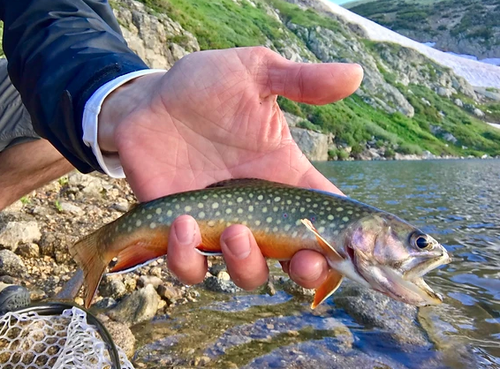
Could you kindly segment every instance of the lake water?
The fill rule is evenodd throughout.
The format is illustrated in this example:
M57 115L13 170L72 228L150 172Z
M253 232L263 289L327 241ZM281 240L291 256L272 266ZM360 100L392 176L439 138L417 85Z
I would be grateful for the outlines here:
M446 297L445 304L449 306L448 335L455 335L473 345L486 363L500 367L500 160L438 160L434 161L412 161L323 163L316 166L347 195L398 215L435 237L453 254L453 262L432 273L426 278L431 286L436 286Z
M425 278L430 286L445 296L445 301L438 308L420 309L417 326L424 328L431 345L418 347L390 341L381 329L362 325L335 305L335 296L314 313L309 308L310 298L300 299L280 290L273 297L262 293L246 293L235 295L203 292L197 303L180 306L170 316L136 328L141 348L136 358L141 367L165 366L231 368L431 368L468 367L459 363L461 346L476 360L476 367L500 369L500 160L436 160L436 161L338 162L317 163L317 167L348 196L398 215L435 237L453 254L453 262L430 273ZM447 355L449 360L443 360L440 354Z

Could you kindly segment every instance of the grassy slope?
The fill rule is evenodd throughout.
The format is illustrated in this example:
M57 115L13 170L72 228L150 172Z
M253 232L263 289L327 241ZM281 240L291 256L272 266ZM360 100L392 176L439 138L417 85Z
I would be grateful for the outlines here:
M338 141L355 147L355 151L359 149L359 144L371 139L373 135L380 144L404 153L420 153L423 149L438 154L469 155L481 155L485 153L500 155L500 135L493 129L454 106L451 101L440 97L430 90L417 86L397 86L407 97L415 108L416 114L414 118L410 119L398 113L390 114L373 108L356 96L349 97L340 102L323 106L312 106L294 103L281 97L278 101L283 109L304 118L303 126L326 132L334 133ZM256 8L244 0L239 5L231 0L141 0L157 12L164 12L196 36L202 49L225 48L239 46L263 45L268 37L277 46L286 43L287 39L295 37L292 33L282 27L277 20L265 13L263 0L255 0ZM303 11L296 6L281 0L268 0L274 7L278 8L282 16L296 24L308 27L318 25L339 31L338 23L319 15L313 10ZM443 127L445 131L453 134L459 140L455 146L430 134L430 124ZM432 103L432 108L422 103L421 96ZM391 80L392 76L385 74L386 79ZM439 111L445 113L444 117L440 116Z

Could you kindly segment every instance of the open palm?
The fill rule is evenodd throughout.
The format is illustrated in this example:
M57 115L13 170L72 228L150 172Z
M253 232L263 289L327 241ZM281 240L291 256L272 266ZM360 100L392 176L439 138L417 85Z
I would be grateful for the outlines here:
M184 58L165 74L154 74L142 77L112 95L120 108L115 113L118 123L108 130L100 128L100 146L109 151L118 151L127 179L140 201L146 201L172 193L205 187L212 183L231 178L256 177L306 187L338 192L337 188L317 171L302 153L292 138L284 117L276 102L277 94L297 101L314 104L330 103L350 95L360 84L362 73L360 66L344 64L304 64L290 62L268 49L258 47L198 52ZM188 283L195 283L204 277L204 259L192 250L199 240L199 231L195 225L195 240L179 248L177 238L171 237L168 254L169 265L179 277ZM256 287L267 278L266 265L251 235L250 242L255 250L241 259L225 256L231 276L244 288ZM242 226L231 226L225 237L230 249L246 231ZM316 255L306 255L296 278L300 280L300 273L306 273ZM326 264L321 256L322 268L326 270Z

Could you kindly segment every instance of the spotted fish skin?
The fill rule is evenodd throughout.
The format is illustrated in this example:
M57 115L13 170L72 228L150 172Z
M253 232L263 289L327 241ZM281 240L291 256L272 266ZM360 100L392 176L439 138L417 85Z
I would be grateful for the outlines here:
M242 224L249 227L255 235L257 240L264 244L272 239L283 238L288 245L282 256L283 250L263 247L264 257L289 259L290 251L290 239L316 241L315 236L302 225L301 220L305 218L310 220L319 232L329 238L336 238L351 222L378 210L345 197L294 187L265 182L258 185L248 185L246 180L239 184L232 184L228 187L213 187L202 190L176 194L138 205L126 215L117 220L104 237L103 248L107 248L115 241L139 231L153 231L168 228L176 218L184 214L191 215L199 223L202 235L202 243L199 250L220 252L219 239L221 231L233 224ZM304 248L301 241L293 252ZM313 249L322 250L321 246L311 245Z
M288 260L299 250L308 249L318 251L325 256L333 268L349 257L349 250L345 245L349 228L360 220L379 213L390 220L395 217L380 210L345 197L329 193L290 186L262 180L243 180L226 181L204 189L175 194L137 205L126 214L70 247L70 252L84 272L87 291L86 306L90 305L104 271L112 260L117 259L112 272L129 269L167 253L170 226L177 217L186 214L191 215L198 222L202 236L202 243L198 248L200 252L211 254L220 253L219 239L224 229L233 224L242 224L250 228L263 255L268 258ZM342 272L332 271L322 291L318 292L313 306L319 304L337 288L342 279ZM306 227L304 221L308 221L311 227Z

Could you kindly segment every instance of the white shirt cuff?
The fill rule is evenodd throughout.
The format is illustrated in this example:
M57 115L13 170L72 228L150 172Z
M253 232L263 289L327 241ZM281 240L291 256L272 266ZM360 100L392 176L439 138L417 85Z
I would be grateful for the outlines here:
M109 82L102 86L90 97L85 106L82 119L83 137L82 137L84 144L91 148L102 170L108 175L113 178L126 178L118 155L106 156L104 157L98 144L98 117L105 98L117 88L135 78L149 74L163 72L167 71L163 69L146 69L129 73L121 76Z

